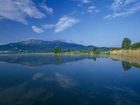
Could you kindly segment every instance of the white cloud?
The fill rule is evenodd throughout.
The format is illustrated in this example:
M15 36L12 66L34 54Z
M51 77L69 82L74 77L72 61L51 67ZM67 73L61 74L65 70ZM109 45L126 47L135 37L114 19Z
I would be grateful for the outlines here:
M37 33L43 33L45 31L43 29L38 27L34 25L33 24L32 29L33 31Z
M83 4L87 4L91 3L91 0L72 0L78 2L79 2Z
M44 30L48 30L53 29L53 31L56 33L61 32L67 29L68 28L72 27L72 26L78 22L80 21L78 20L77 19L66 16L63 16L63 18L62 16L56 24L46 24L39 26L34 26L36 25L32 26L32 30L37 33L41 33L46 31Z
M46 31L47 30L52 29L56 26L52 24L43 24L45 25L38 26L34 25L32 26L32 30L37 33L42 33Z
M87 12L92 13L94 12L97 13L100 11L93 5L88 7Z
M34 3L30 0L13 0L13 2L18 9L22 12L31 17L36 18L40 18L45 17L45 14L41 13L36 7Z
M138 0L126 0L125 2L125 6L126 5L136 2Z
M12 20L17 21L22 23L27 24L27 22L25 18L25 14L21 12L19 8L17 8L17 6L11 1L13 0L0 0L0 17Z
M126 8L130 7L130 4L132 7L132 4L137 2L139 0L114 0L114 2L112 4L111 9L115 11L118 11L124 8Z
M124 0L114 0L114 2L112 4L111 9L115 11L116 11L120 10L124 3Z
M114 0L114 1L111 6L111 8L113 11L113 13L108 15L103 18L107 19L110 19L123 16L128 16L135 13L140 10L140 2L137 0Z
M79 13L83 14L88 13L92 14L93 13L97 13L101 11L94 5L93 6L93 1L91 0L72 0L78 2L78 5L77 5L79 8L82 7Z
M45 15L45 14L39 11L35 4L32 0L0 0L0 17L4 18L2 19L7 19L23 23L23 24L27 24L28 23L27 21L27 17L36 18L36 19L40 19L46 16ZM48 12L52 12L52 9L45 7Z
M62 16L64 17L60 18L60 20L56 23L55 28L55 32L57 33L65 30L70 27L71 27L79 21L77 19L66 16Z
M45 10L50 14L52 14L54 10L52 10L54 9L49 7L45 4L47 3L43 3L42 2L41 7Z
M89 0L79 0L83 3L87 3L85 4L92 2Z

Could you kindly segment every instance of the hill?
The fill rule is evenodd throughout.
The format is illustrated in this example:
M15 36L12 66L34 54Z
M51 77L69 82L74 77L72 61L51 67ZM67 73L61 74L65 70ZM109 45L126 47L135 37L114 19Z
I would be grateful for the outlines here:
M88 50L92 50L92 49L97 47L93 46L86 46L78 44L65 42L61 41L47 41L39 40L32 39L28 40L15 43L11 43L4 45L0 45L0 52L42 52L46 51L44 52L49 51L47 52L52 51L54 51L54 48L58 46L62 48L64 52L65 51L69 49L72 50L76 51L74 50L78 51L83 50L81 51Z

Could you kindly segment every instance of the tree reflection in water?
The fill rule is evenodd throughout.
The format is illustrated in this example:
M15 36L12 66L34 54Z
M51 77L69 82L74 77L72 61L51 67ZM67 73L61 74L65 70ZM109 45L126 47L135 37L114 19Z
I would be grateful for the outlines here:
M54 60L58 62L62 61L62 56L60 55L55 55L54 59L56 59Z
M129 62L122 61L122 66L125 71L126 71L130 70L132 66L131 65Z

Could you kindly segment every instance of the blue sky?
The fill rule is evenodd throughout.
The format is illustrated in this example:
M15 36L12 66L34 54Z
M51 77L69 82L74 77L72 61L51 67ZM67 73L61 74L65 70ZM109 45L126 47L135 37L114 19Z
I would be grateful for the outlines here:
M3 44L11 42L16 42L29 39L55 40L59 40L87 45L103 46L108 47L112 46L113 47L117 47L121 45L121 42L124 37L128 37L134 42L140 41L140 0L0 0L0 44Z

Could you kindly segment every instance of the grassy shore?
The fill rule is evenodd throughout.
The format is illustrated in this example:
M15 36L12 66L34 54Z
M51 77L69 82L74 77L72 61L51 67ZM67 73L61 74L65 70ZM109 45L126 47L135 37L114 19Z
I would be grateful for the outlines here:
M88 51L75 51L65 52L67 51L59 53L51 52L33 52L27 53L27 52L14 53L0 54L0 56L15 55L20 55L18 56L27 55L39 55L41 54L45 55L64 56L86 56L97 57L110 58L114 60L115 61L117 61L118 60L123 62L123 66L124 64L125 66L129 64L129 66L131 65L135 67L140 67L140 49L131 49L125 50L120 48L118 49L108 50L104 50Z
M74 51L66 52L66 51L58 53L52 52L20 52L6 53L1 53L1 55L4 54L41 54L56 55L88 55L92 56L101 55L110 55L123 56L130 57L134 57L138 58L136 57L140 58L140 49L124 49L118 48L120 49L106 50L101 50L91 51L93 50L89 51Z
M124 56L131 57L140 57L140 49L131 49L123 50L125 49L121 49L119 50L114 50L110 51L110 55Z

